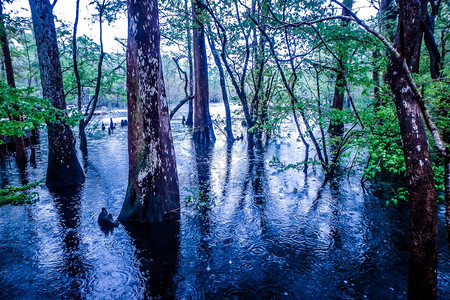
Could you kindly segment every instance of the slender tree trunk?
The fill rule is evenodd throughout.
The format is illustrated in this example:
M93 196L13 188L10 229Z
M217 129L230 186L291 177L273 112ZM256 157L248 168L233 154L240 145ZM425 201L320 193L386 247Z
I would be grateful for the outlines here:
M62 77L55 26L53 18L52 7L48 0L29 0L32 16L40 68L41 80L44 98L49 99L54 107L62 110L66 109L64 94ZM66 124L61 121L56 123L48 123L48 132L49 150L46 183L48 187L60 187L74 185L84 182L85 176L77 158L75 150L75 140L71 128Z
M79 4L80 0L76 0L76 13L73 31L72 45L73 47L73 57L74 74L76 79L77 89L77 102L78 110L81 111L82 109L82 92L81 81L78 68L77 59L77 29L79 17ZM79 128L80 148L83 154L83 155L87 155L87 141L85 131L85 122L84 118L79 121Z
M375 49L372 55L372 56L374 67L372 73L372 78L374 82L374 87L373 91L374 95L374 100L373 100L375 111L376 112L379 107L383 106L383 104L380 95L380 91L381 79L380 81L381 73L381 69L378 63L378 61L381 55L380 53L380 49L376 48ZM384 0L380 2L380 8L379 12L377 16L378 17L379 31L384 33L383 29L384 19L383 6L383 2L387 2Z
M333 110L341 111L343 110L345 89L344 84L344 78L343 71L339 71L337 74L336 79L333 98L332 107ZM328 131L334 136L342 136L344 129L344 123L340 120L331 120L330 125Z
M85 130L87 126L92 119L94 115L99 98L102 78L102 69L104 57L105 56L103 42L103 17L106 7L105 1L103 0L101 4L98 2L99 8L99 32L100 48L100 52L97 67L97 74L95 90L94 94L91 100L91 104L87 113L86 118L82 120L84 123L79 125L80 132L80 148L85 155L87 154L87 140Z
M29 48L28 41L27 37L25 33L25 30L21 30L22 37L24 42L24 47L26 54L27 60L28 74L29 74L28 78L27 82L28 80L27 86L30 87L31 87L31 85L33 77L32 66L30 57L30 53Z
M446 226L447 240L450 244L450 158L446 157L444 163L445 172L444 173L445 178L444 182L445 186L445 196L444 194L445 201L445 205L446 211L445 209L446 222Z
M9 43L7 38L5 24L4 25L3 6L3 1L0 1L0 40L2 48L4 61L5 70L7 82L8 85L13 88L16 88L14 73L11 56L9 47Z
M322 110L322 103L320 89L319 72L315 67L316 75L316 80L317 100L317 104L319 117L321 120L323 115ZM325 165L326 163L327 167L329 163L328 158L327 146L326 142L325 133L323 128L322 123L319 123L320 130L322 142L322 146Z
M335 85L334 94L332 105L332 109L336 111L336 110L342 112L344 104L345 84L345 71L344 67L347 62L347 53L345 53L340 49L337 50L340 62L338 68L339 71L337 72ZM344 123L340 120L331 120L330 125L328 131L334 136L342 136L344 129ZM344 4L350 9L352 8L353 0L344 0ZM342 11L342 15L349 16L349 12L343 8ZM348 26L348 21L342 21L341 26L344 27Z
M94 115L95 110L99 99L101 85L102 77L102 69L104 57L105 56L103 44L103 15L105 11L106 7L104 0L100 5L99 12L99 30L100 48L100 52L97 67L97 74L95 90L92 100L92 103L90 107L89 112L85 120L84 128L88 125Z
M171 133L168 107L165 93L160 54L160 37L157 0L128 0L128 7L127 78L128 117L129 122L128 129L129 175L127 192L123 206L119 216L120 222L161 222L167 217L172 216L179 217L180 204L178 179L176 171L176 162Z
M261 149L262 145L262 137L263 131L261 127L262 124L261 119L261 104L264 100L265 95L263 90L265 78L264 74L264 70L266 58L265 59L266 50L265 52L266 39L264 35L259 32L256 28L252 28L255 46L253 52L255 64L252 68L252 72L256 79L254 82L254 87L255 93L251 102L250 109L253 121L256 126L253 127L254 135L254 141L258 149ZM267 15L269 11L267 1L262 1L259 8L262 15ZM257 5L257 1L252 1L252 15L256 15ZM258 17L264 27L265 19Z
M281 77L283 83L288 93L291 98L291 102L293 106L297 106L298 101L293 90L291 86L288 82L288 80L282 67L277 55L273 42L268 38L267 34L262 27L258 27L259 31L266 37L269 46L277 68ZM325 171L329 168L322 154L322 151L318 142L314 135L313 130L310 125L307 117L305 112L303 108L299 107L299 112L307 131L310 138L316 150L319 159ZM251 20L257 25L257 21L254 19Z
M381 83L380 76L380 68L377 64L377 62L380 57L380 51L376 48L373 53L373 61L375 65L372 74L372 78L374 82L374 91L373 89L374 95L374 99L375 104L374 106L376 110L378 108L384 105L380 96L380 87Z
M409 85L402 64L395 56L392 54L388 66L388 76L394 96L403 144L410 205L411 231L408 297L414 299L435 299L437 295L437 209L434 176L430 157L427 137L421 111L415 95ZM417 72L420 55L420 49L422 36L421 21L425 17L421 13L420 1L398 0L399 10L398 27L394 46L404 59L413 72Z
M429 54L430 64L430 78L437 79L441 77L441 54L440 52L434 36L435 30L435 19L439 11L440 2L422 0L422 14L425 15L425 21L421 24L424 32L424 41ZM444 156L444 192L446 215L446 231L448 240L450 243L450 158ZM450 105L450 99L446 98L442 98L441 101L446 104L438 111L438 115L443 118L448 118L450 115L449 109ZM445 143L450 144L450 128L443 128L443 140ZM431 3L431 14L428 13L428 3ZM446 53L444 49L443 54Z
M396 27L395 22L398 14L396 6L393 0L380 0L380 8L379 12L380 16L380 29L381 33L385 36L390 43L393 43L395 38L395 31ZM382 72L383 74L381 79L384 84L389 84L385 68ZM385 48L384 54L389 57L389 50Z
M253 140L253 133L248 130L254 126L254 125L252 116L249 109L247 96L244 85L245 85L246 72L248 67L249 57L250 53L249 48L248 38L245 34L246 48L246 54L243 62L242 71L243 74L238 78L232 68L228 60L226 53L227 42L228 42L227 32L218 19L210 9L209 11L210 15L214 20L215 24L218 29L218 34L221 41L221 49L220 56L224 66L230 78L232 84L241 103L246 123L247 123L247 140L249 149L253 148L254 141Z
M441 55L439 51L439 48L434 37L435 27L435 19L439 10L440 0L437 5L434 1L430 1L431 5L431 14L428 13L428 0L421 0L422 6L422 13L424 16L422 26L424 33L424 41L429 54L430 62L430 74L433 79L438 79L441 75Z
M188 92L189 80L188 75L181 67L179 63L179 59L182 57L177 57L179 58L172 58L175 63L179 73L180 77L180 79L184 81L184 84L185 98L178 103L170 112L170 120L173 120L172 119L175 114L183 105L189 101L192 101L193 97L193 95L191 98L189 91ZM185 125L185 122L183 122L183 125ZM183 118L184 120L184 115Z
M212 38L208 37L209 44L213 55L214 60L219 72L219 80L222 93L222 96L224 104L226 117L226 124L225 131L227 135L227 141L232 143L235 139L233 135L231 117L231 112L228 99L227 92L226 88L225 75L220 58L219 54L216 49L214 40ZM210 25L208 30L211 31Z
M446 217L446 227L447 239L450 244L450 157L444 157L444 193ZM450 145L450 127L446 127L443 131L443 141ZM450 105L448 102L444 105L448 109L442 109L439 113L445 118L450 118L450 112L448 108ZM449 99L443 99L440 101L450 101Z
M6 29L4 24L3 13L3 1L0 1L0 39L4 60L5 68L7 83L11 88L16 88L13 68L8 39L7 40ZM15 155L16 161L18 165L25 166L27 162L27 154L23 137L15 136ZM20 121L21 117L16 117L15 120Z
M193 121L193 105L194 97L193 99L194 93L194 72L193 68L192 45L192 33L191 29L192 25L192 21L188 18L187 19L187 51L189 74L188 80L189 90L189 96L192 96L189 100L188 109L188 113L186 121L186 126L192 127L194 122ZM188 11L188 0L185 0L185 8L186 14Z
M194 141L198 144L202 144L204 145L214 143L215 139L215 135L213 130L213 126L209 110L209 95L208 72L205 38L205 25L199 21L198 17L203 10L200 0L193 0L192 5L192 12L194 21L196 25L193 30L194 69L195 78L194 79L195 84L194 87Z
M381 30L386 37L387 35L389 42L393 42L395 38L395 21L397 17L398 13L396 11L395 5L393 0L381 0L380 3L380 15L381 13L380 20Z

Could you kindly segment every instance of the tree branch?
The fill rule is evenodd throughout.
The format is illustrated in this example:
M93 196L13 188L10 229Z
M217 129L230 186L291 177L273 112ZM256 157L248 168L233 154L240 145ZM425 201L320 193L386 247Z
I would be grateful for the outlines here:
M193 96L187 96L176 105L175 108L170 111L170 120L171 120L177 111L186 103L190 100L194 98Z
M367 31L372 34L380 40L391 52L395 58L402 63L403 71L405 72L405 76L410 87L415 95L420 108L427 127L431 133L436 146L440 153L445 157L450 157L450 155L443 142L440 136L439 131L437 127L434 123L432 119L429 111L426 106L424 99L413 79L409 68L406 61L396 49L384 37L361 20L351 11L347 7L341 3L335 0L330 0L339 5L347 10L354 20L357 23Z
M54 0L52 4L51 5L52 11L55 6L58 0Z

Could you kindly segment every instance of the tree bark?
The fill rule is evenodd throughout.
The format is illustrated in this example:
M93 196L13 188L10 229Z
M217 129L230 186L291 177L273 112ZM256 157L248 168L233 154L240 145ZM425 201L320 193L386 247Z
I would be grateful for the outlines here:
M229 76L232 84L241 103L246 123L247 123L247 135L248 149L252 149L254 144L254 134L249 129L255 127L254 118L251 114L248 103L248 99L245 88L246 79L248 79L247 74L250 59L250 45L248 36L242 25L240 29L243 34L245 42L245 54L243 58L240 75L237 73L236 69L231 66L226 50L228 41L227 33L224 27L211 9L206 6L207 10L214 21L218 31L218 35L220 39L221 45L220 57ZM236 14L239 15L236 2ZM239 16L237 20L240 20ZM256 89L260 87L255 87Z
M291 99L291 106L297 106L298 100L291 86L288 82L288 80L279 60L277 54L274 44L273 40L269 39L269 38L263 27L259 26L257 21L251 17L252 20L257 27L267 40L270 50L275 61L275 63L281 77L283 83ZM322 154L322 151L318 142L314 135L313 131L309 123L306 113L302 107L299 107L299 112L303 122L306 128L306 130L316 150L319 159L323 168L327 171L328 165Z
M72 43L73 51L72 59L73 59L74 74L76 79L77 91L77 102L78 110L81 111L82 109L82 91L80 75L79 73L77 59L77 29L79 17L79 4L80 0L76 0L76 13L73 31ZM85 130L85 123L84 118L79 121L79 128L80 148L84 156L87 156L87 140Z
M342 111L344 104L345 82L344 74L345 70L345 63L347 63L347 53L345 53L340 49L338 47L338 54L339 64L337 73L336 78L332 108L334 110ZM334 136L342 136L344 129L344 123L339 120L331 120L330 125L328 131ZM344 0L344 5L351 9L353 4L353 0ZM349 12L343 8L342 13L343 16L349 16ZM348 21L342 21L341 26L344 27L348 26Z
M445 178L444 180L445 188L444 194L445 193L444 197L445 201L445 205L446 211L445 209L446 223L446 230L447 240L450 244L450 158L446 157L444 160L444 166L445 170L444 174Z
M225 130L227 137L227 142L234 142L235 139L233 135L231 117L231 112L228 99L227 92L226 88L225 75L219 54L215 46L215 42L212 38L208 37L210 47L214 60L219 72L219 80L222 93L222 96L224 104L226 117L226 125ZM209 31L211 31L210 26L209 27Z
M3 54L7 83L11 88L16 88L14 73L7 35L6 30L4 23L3 12L3 1L0 1L0 40ZM15 155L16 161L18 165L25 166L27 162L27 154L23 137L14 136L15 142ZM16 117L15 120L20 121L20 117Z
M172 216L179 217L180 204L178 179L176 171L176 162L171 133L168 107L165 93L160 54L160 37L157 0L128 0L127 79L128 117L129 122L128 129L129 175L127 192L123 206L119 216L119 221L140 223L161 222L167 217Z
M393 0L380 0L379 21L380 27L379 31L385 36L390 43L393 43L395 36L395 22L398 14L396 11L396 7ZM378 86L375 87L378 91L373 90L376 97L376 107L383 106L382 100L379 96L379 92L379 87L381 83L381 79L384 84L388 84L388 80L386 76L385 66L383 70L377 70L382 74L380 79L374 79L375 83ZM377 57L373 57L376 64L376 62L381 54L382 53L378 52ZM389 54L389 50L385 49L384 53L387 57Z
M193 99L194 93L194 72L193 68L192 45L192 34L191 30L192 24L191 20L188 17L187 22L188 26L187 27L187 52L189 72L188 82L189 90L189 96L191 96L188 106L188 113L186 121L186 126L192 127L193 125L193 105L194 97ZM188 0L185 0L185 6L186 14L188 11Z
M393 42L395 38L395 25L394 23L396 19L397 15L394 2L393 0L381 0L380 3L380 19L381 31L386 37L387 35L389 42Z
M382 100L380 96L380 87L381 83L380 76L380 68L377 64L377 62L380 57L380 51L377 49L375 49L372 56L374 64L375 64L374 68L372 72L372 78L374 82L374 90L373 88L374 96L374 104L375 110L380 107L383 106Z
M89 112L85 120L84 128L86 127L92 118L94 114L98 101L100 93L101 84L102 76L102 69L104 57L105 56L103 44L103 16L105 12L106 6L105 1L102 1L102 3L97 3L99 12L99 32L100 52L97 67L97 74L95 90L94 94L91 101L92 103L90 107Z
M422 6L422 13L424 16L422 26L424 33L424 41L429 54L430 62L430 74L433 79L438 79L441 75L441 57L438 46L434 37L435 27L435 19L438 13L440 2L440 0L437 5L434 1L430 1L432 9L431 10L431 14L428 14L428 6L429 0L421 0Z
M343 73L344 72L340 71L337 74L336 79L333 98L332 109L335 110L341 111L343 110L344 100L344 92L345 88L343 83L344 79ZM344 123L341 121L335 120L331 120L330 125L328 130L332 135L336 136L340 136L343 134L344 128Z
M417 98L408 83L402 62L392 53L388 67L388 77L394 96L401 132L406 168L410 206L411 230L408 296L413 299L433 299L437 297L437 209L434 177L427 138L421 112ZM418 70L418 66L422 36L421 21L425 17L421 13L421 6L420 1L398 0L399 10L398 26L394 46L413 72Z
M430 64L430 76L434 79L439 79L441 76L441 54L440 52L434 36L435 28L435 19L439 12L440 1L436 2L434 1L422 0L422 12L425 16L425 20L422 26L424 33L424 41L429 54ZM444 194L446 214L446 232L448 241L450 242L450 157L444 157ZM438 110L438 115L444 119L449 117L450 113L448 109L450 106L450 99L444 97L440 100L444 103L443 107ZM450 128L443 128L442 136L445 143L450 144ZM428 13L428 3L430 3L431 9L431 14ZM442 56L444 56L445 51L443 51Z
M193 98L194 97L187 96L187 97L180 101L170 112L170 119L171 121L173 117L180 108L187 102L192 100Z
M43 93L43 97L49 99L54 107L62 110L66 109L64 94L62 77L55 26L53 17L52 6L48 0L29 0L32 16L38 55ZM59 187L75 185L84 182L85 176L77 158L75 150L75 140L71 128L61 121L56 123L48 123L48 134L49 150L46 183L48 187Z
M105 56L103 44L103 18L106 8L107 2L104 0L101 3L97 1L95 2L98 6L99 28L99 32L100 52L97 67L97 74L95 90L94 94L90 102L91 104L86 112L87 115L85 119L81 120L84 122L79 126L80 132L80 148L85 155L87 155L87 140L85 130L89 123L92 119L94 115L99 98L102 78L102 69L104 57Z
M194 133L193 137L195 143L204 145L214 143L216 138L213 130L213 126L209 110L209 95L208 72L208 67L206 51L205 36L205 25L197 18L203 10L200 0L193 0L192 5L192 12L195 25L193 31L194 68Z

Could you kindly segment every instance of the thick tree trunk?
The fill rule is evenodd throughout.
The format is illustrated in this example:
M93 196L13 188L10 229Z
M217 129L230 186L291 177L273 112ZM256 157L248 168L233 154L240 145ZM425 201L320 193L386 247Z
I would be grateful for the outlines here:
M196 25L193 30L194 69L194 133L193 139L195 143L204 145L214 143L215 139L215 135L213 130L213 126L209 110L209 95L208 72L208 67L206 51L205 36L205 25L199 21L198 17L203 9L199 0L193 0L192 7L193 18Z
M7 83L10 87L14 88L16 87L15 82L14 73L10 51L9 44L6 33L6 29L4 24L3 13L3 1L0 1L0 40L3 54ZM20 165L25 166L27 162L27 154L23 137L15 136L15 156L17 164ZM14 119L20 122L20 116Z
M48 0L29 0L32 16L38 54L40 68L41 80L44 98L49 99L54 107L62 110L66 109L63 86L61 69L55 27L53 18L52 7ZM74 185L84 182L85 176L77 158L75 150L75 140L71 128L66 124L61 122L57 123L48 123L48 136L49 146L48 165L46 183L48 187L58 187Z
M160 51L160 37L157 0L128 0L128 7L127 78L128 120L129 181L125 200L118 219L122 222L137 222L142 223L163 221L168 216L174 216L178 218L180 205L179 198L179 189L174 150L172 140L168 109L163 80Z
M420 108L415 95L407 82L406 75L401 62L392 54L388 67L388 76L394 96L401 131L406 168L410 206L411 230L410 257L408 294L411 299L434 299L437 295L437 209L434 177L427 138ZM420 49L422 36L421 21L423 17L421 13L421 6L419 1L399 0L399 12L398 27L394 46L402 56L413 71L417 71L420 54Z

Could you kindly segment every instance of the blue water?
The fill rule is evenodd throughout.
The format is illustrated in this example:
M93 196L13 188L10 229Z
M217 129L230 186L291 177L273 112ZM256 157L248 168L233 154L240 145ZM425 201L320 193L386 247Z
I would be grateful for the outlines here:
M387 299L406 298L407 291L409 222L407 203L385 206L390 189L390 183L373 183L362 189L358 175L337 177L334 181L324 183L324 176L319 167L309 167L308 172L293 169L282 172L269 162L276 157L286 164L301 161L304 156L301 143L288 136L271 143L253 156L248 156L246 141L239 141L229 148L217 131L218 140L211 150L194 149L189 131L181 125L181 114L172 122L181 193L181 221L177 224L162 224L131 229L121 226L110 233L104 233L97 224L97 216L104 206L115 216L119 214L126 190L128 170L126 128L118 128L111 136L97 128L89 131L89 157L83 162L87 177L84 185L77 189L50 192L44 185L35 189L39 196L35 204L0 207L0 299L167 299L249 299L374 298ZM25 175L21 177L12 158L0 166L1 185L19 184L25 176L31 182L45 177L46 161L46 139L43 131L37 155L37 168L28 167ZM439 205L439 253L438 286L440 299L450 299L450 253L444 230L444 207ZM294 129L287 123L282 132L289 132Z

